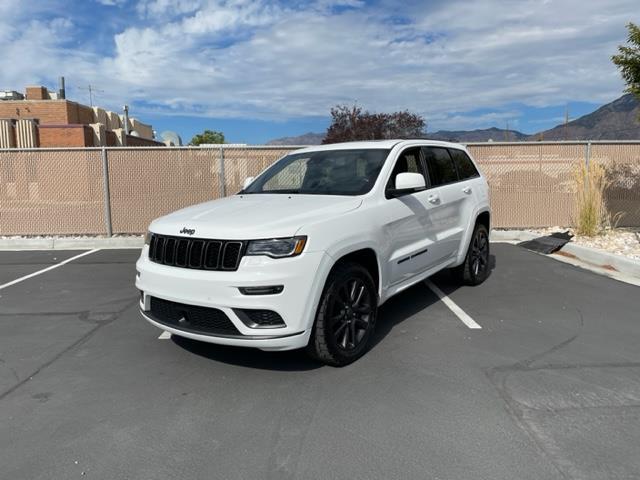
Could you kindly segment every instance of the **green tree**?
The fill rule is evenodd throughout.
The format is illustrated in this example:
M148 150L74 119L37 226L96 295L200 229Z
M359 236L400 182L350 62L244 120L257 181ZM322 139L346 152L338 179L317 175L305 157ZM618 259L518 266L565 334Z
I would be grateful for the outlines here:
M628 31L627 44L618 47L619 54L612 56L612 61L618 68L627 85L627 91L635 95L640 99L640 27L630 22L627 26Z
M225 135L221 132L206 129L202 134L197 134L191 139L190 144L196 146L203 144L221 144L225 143Z

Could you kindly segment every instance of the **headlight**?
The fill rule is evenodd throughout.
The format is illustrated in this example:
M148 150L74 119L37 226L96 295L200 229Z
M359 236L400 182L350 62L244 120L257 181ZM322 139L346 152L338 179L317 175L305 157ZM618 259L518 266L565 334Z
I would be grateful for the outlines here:
M284 238L278 239L256 240L249 242L247 248L246 255L266 255L273 258L278 258L289 257L299 255L303 251L307 238L306 236L300 236L298 237Z
M150 244L151 236L152 235L151 232L147 231L144 236L144 243L145 245L149 245Z

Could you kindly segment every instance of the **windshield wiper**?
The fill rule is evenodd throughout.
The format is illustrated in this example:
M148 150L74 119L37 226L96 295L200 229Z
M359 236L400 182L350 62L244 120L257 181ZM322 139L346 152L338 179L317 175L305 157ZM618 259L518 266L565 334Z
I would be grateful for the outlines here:
M252 192L248 192L246 193L265 194L298 194L300 193L300 189L284 189L280 190L272 190L264 191Z

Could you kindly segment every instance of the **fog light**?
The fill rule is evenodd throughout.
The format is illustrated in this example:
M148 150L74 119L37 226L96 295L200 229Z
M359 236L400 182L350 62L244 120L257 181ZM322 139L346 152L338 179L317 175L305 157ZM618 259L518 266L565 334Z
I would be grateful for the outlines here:
M244 295L269 295L278 294L282 292L285 286L281 285L276 285L274 286L267 286L245 287L238 287L239 291Z
M286 326L281 316L276 311L257 309L235 309L234 307L233 311L246 326L250 328L282 328Z

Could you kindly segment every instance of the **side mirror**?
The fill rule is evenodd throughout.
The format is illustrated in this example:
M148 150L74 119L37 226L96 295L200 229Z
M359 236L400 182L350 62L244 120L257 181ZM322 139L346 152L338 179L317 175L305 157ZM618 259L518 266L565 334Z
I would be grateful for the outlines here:
M395 189L391 189L388 193L393 197L395 197L420 191L426 189L425 179L422 174L405 172L397 175L395 179Z
M254 181L255 177L248 177L244 180L243 185L243 189L245 189Z

